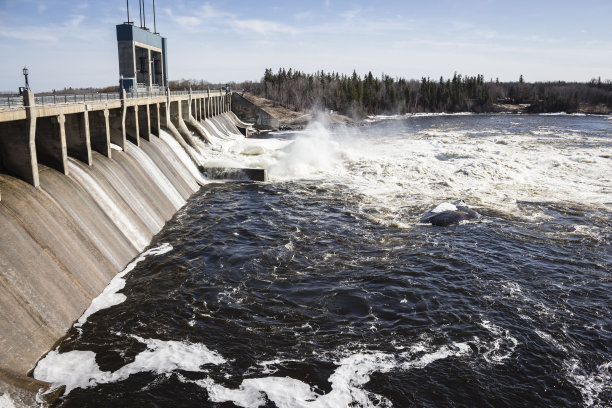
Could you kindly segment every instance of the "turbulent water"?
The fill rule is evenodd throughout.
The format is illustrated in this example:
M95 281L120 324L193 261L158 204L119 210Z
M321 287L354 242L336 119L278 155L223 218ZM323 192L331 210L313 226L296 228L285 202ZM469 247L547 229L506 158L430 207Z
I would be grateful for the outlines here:
M212 165L233 164L268 167L270 181L265 183L210 183L200 190L149 245L113 282L74 327L67 338L37 366L34 377L68 385L57 407L172 406L217 407L611 407L612 399L612 118L571 116L469 115L373 118L367 127L331 130L319 121L302 132L273 134L269 139L245 140L234 134L214 139L203 160ZM483 216L478 220L442 228L419 222L422 214L441 203L460 199Z

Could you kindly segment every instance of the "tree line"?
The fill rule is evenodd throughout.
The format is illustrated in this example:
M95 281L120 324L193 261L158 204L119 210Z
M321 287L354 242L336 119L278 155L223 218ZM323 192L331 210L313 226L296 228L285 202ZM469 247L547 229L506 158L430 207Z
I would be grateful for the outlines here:
M312 74L297 70L281 68L276 72L268 68L259 82L245 82L232 85L255 95L270 99L289 109L306 110L316 106L352 115L430 112L494 112L504 109L499 104L523 105L526 110L533 113L564 111L570 113L577 112L582 105L603 107L607 111L612 110L612 82L593 79L589 83L548 82L526 83L522 75L517 82L501 82L497 79L485 80L484 75L466 76L455 73L452 78L433 79L425 76L420 80L409 80L383 75L377 78L370 72L362 77L354 71L351 75L330 72L318 71Z

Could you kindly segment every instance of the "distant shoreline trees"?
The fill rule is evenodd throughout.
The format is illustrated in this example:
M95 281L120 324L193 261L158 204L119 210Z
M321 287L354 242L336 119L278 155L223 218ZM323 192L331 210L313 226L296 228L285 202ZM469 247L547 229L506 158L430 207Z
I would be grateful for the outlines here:
M297 70L281 68L276 72L268 68L260 82L246 82L233 85L253 94L270 99L289 109L306 110L315 107L327 108L346 114L362 116L368 114L396 114L426 112L495 112L503 109L499 105L523 105L524 110L531 113L554 112L576 113L582 105L603 107L603 111L612 112L612 85L610 81L593 80L587 83L550 82L526 83L521 75L518 82L486 81L483 75L465 76L455 73L452 78L435 80L424 76L420 81L395 78L383 74L379 79L370 72L362 77L354 71L351 75L320 71L310 74Z

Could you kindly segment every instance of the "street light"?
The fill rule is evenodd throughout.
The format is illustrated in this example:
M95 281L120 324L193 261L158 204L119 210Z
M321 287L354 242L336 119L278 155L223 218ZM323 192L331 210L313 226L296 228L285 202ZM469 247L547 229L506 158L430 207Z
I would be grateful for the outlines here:
M25 78L25 89L29 89L29 87L28 76L29 72L26 66L25 68L24 66L23 70L23 74Z

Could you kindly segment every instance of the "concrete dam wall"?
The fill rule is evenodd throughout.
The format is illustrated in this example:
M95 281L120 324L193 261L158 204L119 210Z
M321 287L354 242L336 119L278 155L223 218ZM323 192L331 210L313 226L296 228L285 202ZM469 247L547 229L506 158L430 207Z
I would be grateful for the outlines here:
M130 137L129 119L123 126L123 147L111 142L109 125L107 120L107 145L112 147L106 155L89 149L87 160L79 159L58 142L55 155L66 163L61 172L40 161L36 162L37 186L17 172L12 174L6 160L0 180L0 393L14 394L21 386L31 391L42 384L23 384L36 362L60 340L75 321L108 284L110 280L147 246L153 237L201 185L199 150L209 135L220 137L228 133L240 133L236 126L240 123L229 109L229 104L215 104L215 100L203 98L199 101L190 96L188 100L169 101L156 119L161 125L153 132L141 120L140 140ZM32 392L23 396L11 395L13 400L25 404L33 403ZM45 143L44 136L51 137L54 133L50 127L43 127L37 143ZM43 151L45 146L31 146L30 151ZM4 147L3 156L12 154ZM121 135L121 126L114 130ZM61 134L71 131L62 129Z

